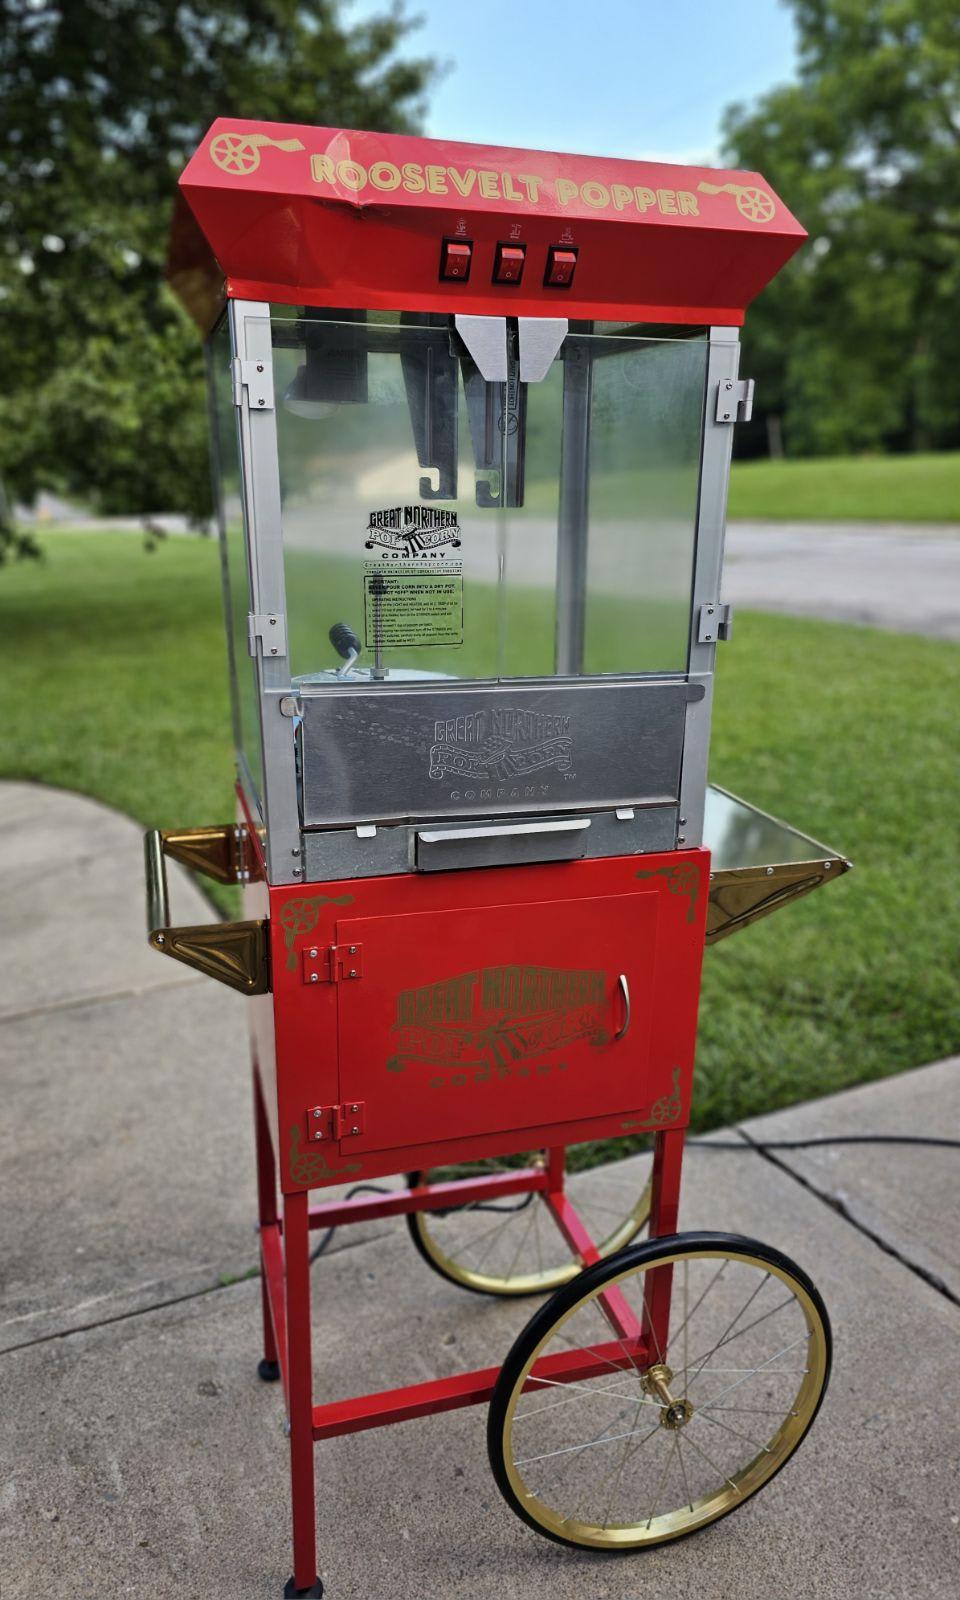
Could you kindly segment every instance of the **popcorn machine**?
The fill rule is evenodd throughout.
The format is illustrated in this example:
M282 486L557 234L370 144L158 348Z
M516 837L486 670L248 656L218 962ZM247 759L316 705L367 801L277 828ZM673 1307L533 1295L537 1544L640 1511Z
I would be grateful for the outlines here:
M843 858L706 784L714 658L732 623L720 593L725 501L734 424L751 410L752 384L739 376L738 330L746 305L802 243L804 231L757 175L451 144L406 137L220 120L182 175L169 277L206 336L238 773L235 823L147 837L148 924L152 945L250 996L263 1287L264 1379L282 1381L290 1442L294 1560L286 1595L318 1595L313 1446L331 1436L488 1401L491 1469L508 1505L539 1533L567 1544L629 1551L686 1535L736 1508L785 1464L813 1421L828 1379L831 1334L822 1301L804 1271L772 1248L736 1235L676 1232L681 1158L690 1102L703 946L846 870ZM378 1394L313 1404L309 1230L403 1215L428 1266L469 1290L547 1296L500 1365ZM566 1180L568 1146L644 1132L654 1135L649 1187L612 1213ZM170 927L164 868L167 855L244 888L245 920L206 927ZM402 1188L309 1202L310 1191L401 1173Z

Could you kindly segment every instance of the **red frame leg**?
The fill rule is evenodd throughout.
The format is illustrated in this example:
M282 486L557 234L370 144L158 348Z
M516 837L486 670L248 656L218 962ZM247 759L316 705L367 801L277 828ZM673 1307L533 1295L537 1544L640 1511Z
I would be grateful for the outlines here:
M308 1194L304 1192L284 1196L283 1221L287 1339L287 1385L295 1589L310 1589L317 1581L316 1523L310 1304Z
M276 1226L278 1220L276 1167L257 1066L254 1061L253 1080L255 1138L259 1227L262 1235L264 1229ZM270 1307L266 1273L261 1271L261 1285L264 1361L277 1365L279 1359Z
M677 1232L684 1131L679 1129L657 1134L655 1140L651 1208L649 1231L650 1239ZM645 1347L656 1361L663 1362L668 1347L673 1268L671 1264L648 1272L644 1295L644 1312L642 1322L642 1339Z

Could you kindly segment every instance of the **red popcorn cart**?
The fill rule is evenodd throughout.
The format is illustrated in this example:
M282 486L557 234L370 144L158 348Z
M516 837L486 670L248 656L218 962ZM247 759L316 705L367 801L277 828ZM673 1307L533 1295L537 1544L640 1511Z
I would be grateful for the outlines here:
M752 384L739 376L738 330L748 303L803 242L804 231L758 175L445 143L369 133L219 120L182 174L169 277L206 336L238 773L235 823L147 836L148 925L152 945L250 997L263 1299L263 1379L283 1383L290 1444L294 1564L286 1595L319 1595L313 1451L321 1439L459 1407L488 1404L490 1465L506 1503L538 1533L570 1545L632 1552L697 1530L742 1505L788 1460L813 1422L828 1380L831 1332L821 1298L805 1272L774 1248L733 1234L676 1232L682 1153L689 1116L703 947L846 870L844 858L706 783L713 670L732 618L720 595L725 506L734 425L751 411ZM523 1333L486 1369L330 1403L313 1403L309 1266L311 1230L401 1216L427 1265L470 1291L542 1297ZM650 1184L613 1208L567 1186L569 1146L645 1133L654 1136ZM244 921L200 927L169 926L165 856L244 887ZM368 1180L399 1173L404 1186L370 1194Z

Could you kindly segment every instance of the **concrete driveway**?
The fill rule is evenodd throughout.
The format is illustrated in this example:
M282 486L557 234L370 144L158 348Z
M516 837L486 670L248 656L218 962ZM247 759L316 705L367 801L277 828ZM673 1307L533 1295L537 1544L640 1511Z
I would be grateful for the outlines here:
M960 641L960 524L763 523L742 521L728 524L723 586L725 599L735 606L854 623Z

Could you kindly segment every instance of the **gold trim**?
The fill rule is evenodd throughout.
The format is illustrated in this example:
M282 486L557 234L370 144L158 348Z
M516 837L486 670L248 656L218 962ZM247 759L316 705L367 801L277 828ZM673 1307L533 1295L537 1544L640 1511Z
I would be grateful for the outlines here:
M267 921L249 921L194 926L172 927L149 931L148 938L153 948L238 991L250 995L266 993L270 991Z
M220 882L229 884L247 881L260 876L255 852L244 849L246 829L236 823L202 828L162 831L163 853L193 870Z

